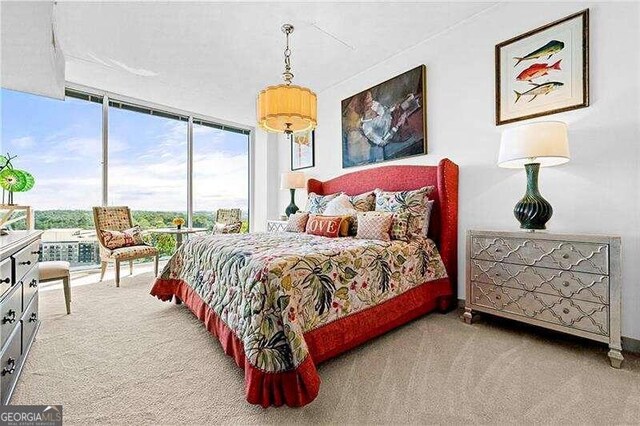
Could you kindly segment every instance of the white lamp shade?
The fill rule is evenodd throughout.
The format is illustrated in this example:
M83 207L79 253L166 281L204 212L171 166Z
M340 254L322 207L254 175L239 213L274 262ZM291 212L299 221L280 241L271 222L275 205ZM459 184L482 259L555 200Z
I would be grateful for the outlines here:
M539 163L541 167L554 166L568 162L570 158L566 123L561 122L538 122L504 130L502 134L498 163L498 167L509 168L520 168L529 163Z
M290 189L294 188L296 189L301 188L305 188L306 184L306 178L304 173L300 172L286 172L281 174L281 189Z

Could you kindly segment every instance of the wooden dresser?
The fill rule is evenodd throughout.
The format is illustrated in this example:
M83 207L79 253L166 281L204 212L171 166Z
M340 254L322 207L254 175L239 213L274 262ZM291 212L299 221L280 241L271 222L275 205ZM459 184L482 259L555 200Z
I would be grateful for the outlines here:
M42 231L13 231L9 235L0 237L0 387L0 399L2 404L7 404L10 398L40 324L38 317L38 261L41 250L40 239Z
M621 342L621 244L620 237L558 234L542 232L518 232L468 231L467 238L466 305L463 317L466 323L472 323L474 311L487 313L579 336L608 344L610 349L608 355L613 367L619 368L623 360Z

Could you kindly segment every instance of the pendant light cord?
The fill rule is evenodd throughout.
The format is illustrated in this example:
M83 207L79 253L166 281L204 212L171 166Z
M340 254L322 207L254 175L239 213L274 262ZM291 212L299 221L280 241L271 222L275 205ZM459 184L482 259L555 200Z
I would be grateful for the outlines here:
M291 63L290 58L291 54L291 50L289 46L289 35L293 32L294 28L291 24L285 24L282 26L282 30L285 34L286 38L286 46L284 52L284 58L285 70L282 75L284 80L287 85L290 85L294 75L291 71Z

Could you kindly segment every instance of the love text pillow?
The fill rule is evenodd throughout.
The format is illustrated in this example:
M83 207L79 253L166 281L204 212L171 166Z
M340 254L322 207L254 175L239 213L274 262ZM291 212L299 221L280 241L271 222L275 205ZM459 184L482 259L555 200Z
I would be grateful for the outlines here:
M337 216L325 216L310 214L306 226L305 232L308 234L333 238L339 237L340 233L341 225L344 219L343 217Z

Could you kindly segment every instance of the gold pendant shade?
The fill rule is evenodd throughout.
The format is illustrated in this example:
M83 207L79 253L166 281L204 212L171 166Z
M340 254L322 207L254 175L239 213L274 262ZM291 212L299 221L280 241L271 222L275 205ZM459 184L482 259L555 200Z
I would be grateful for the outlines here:
M257 102L257 116L258 124L267 131L287 134L315 129L317 125L317 97L315 93L307 88L291 84L294 75L291 70L289 38L294 29L293 25L285 24L282 29L286 36L286 46L284 53L285 70L282 75L285 84L270 86L259 92Z
M280 84L282 85L270 86L263 90L259 93L257 105L258 121L259 125L268 131L284 133L305 131L310 130L315 128L317 124L317 97L315 93L307 88L295 85Z

